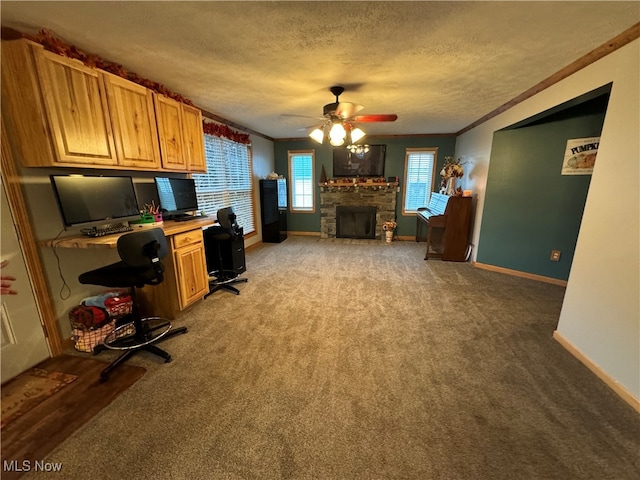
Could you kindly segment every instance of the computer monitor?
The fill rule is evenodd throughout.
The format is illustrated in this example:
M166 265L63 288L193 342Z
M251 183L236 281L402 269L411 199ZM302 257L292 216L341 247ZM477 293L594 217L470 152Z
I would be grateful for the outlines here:
M198 211L198 203L196 194L195 183L194 179L185 178L155 177L155 182L163 215L163 218L170 219L184 218L190 212Z
M51 175L50 179L65 226L70 226L95 222L105 222L117 219L123 221L140 217L132 176L99 176L77 175Z

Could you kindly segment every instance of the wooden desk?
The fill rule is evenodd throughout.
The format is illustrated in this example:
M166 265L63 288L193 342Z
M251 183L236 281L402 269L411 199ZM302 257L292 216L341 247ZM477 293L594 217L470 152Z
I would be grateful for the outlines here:
M108 235L101 237L91 237L80 235L65 237L55 241L55 246L59 248L116 248L118 239L123 234L133 232L124 232L126 233ZM212 225L217 221L212 217L206 217L197 219L180 222L170 221L165 221L160 224L155 224L132 225L134 233L138 229L155 228L162 228L167 237ZM50 247L54 242L49 241L45 243Z
M214 216L181 222L165 221L161 225L141 226L133 225L133 231L158 227L163 229L169 245L169 253L163 261L165 269L165 280L157 286L145 286L138 298L144 314L174 319L177 313L203 298L209 291L208 274L206 266L205 250L202 229L215 223ZM72 236L58 240L45 242L49 245L65 248L100 249L109 249L116 248L119 237L131 232L100 237Z

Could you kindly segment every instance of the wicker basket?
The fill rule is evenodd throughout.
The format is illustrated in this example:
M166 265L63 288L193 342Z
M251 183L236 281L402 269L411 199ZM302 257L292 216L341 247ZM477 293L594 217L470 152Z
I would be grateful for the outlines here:
M121 319L132 312L132 300L127 291L113 291L106 294L114 294L105 301L105 308L93 306L88 306L84 303L90 299L85 299L81 304L70 311L69 316L72 329L72 338L74 342L76 350L84 352L94 352L95 347L103 343L106 336L112 332L116 327L117 321ZM126 334L126 328L123 334Z
M88 329L83 325L76 325L76 328L72 328L72 337L75 343L75 347L78 351L93 353L96 346L103 343L106 336L114 330L116 322L117 320L113 319L101 327L93 329Z

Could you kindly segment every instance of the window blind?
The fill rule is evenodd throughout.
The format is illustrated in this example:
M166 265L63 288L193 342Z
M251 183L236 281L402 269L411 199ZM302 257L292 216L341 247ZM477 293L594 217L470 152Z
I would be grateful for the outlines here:
M415 212L420 208L428 205L433 186L434 179L435 161L437 150L433 149L407 149L406 154L405 181L404 183L405 187L403 209L403 213L411 213Z
M245 144L237 143L225 138L212 135L204 134L204 140L207 165L207 174L193 174L195 184L199 208L210 215L215 215L220 208L231 206L236 214L238 223L243 229L245 234L255 231L252 185L250 147Z
M307 151L303 152L289 152L290 189L291 207L291 211L311 212L315 211L314 198L314 180L313 176L314 162L314 151Z

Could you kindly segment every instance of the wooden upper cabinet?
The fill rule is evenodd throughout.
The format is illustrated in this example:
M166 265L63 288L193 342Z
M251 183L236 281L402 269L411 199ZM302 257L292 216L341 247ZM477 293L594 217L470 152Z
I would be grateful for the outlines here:
M153 93L145 87L109 73L103 73L114 136L119 166L141 168L156 170L161 168L158 136L153 101Z
M185 153L188 171L202 172L206 172L207 167L204 146L204 139L202 125L202 114L199 109L182 103L183 135Z
M182 112L181 103L159 94L154 94L154 99L162 163L162 167L165 169L182 171L186 170L186 158L184 154L182 127Z
M2 40L1 70L2 86L1 93L2 115L17 158L25 167L75 167L154 171L195 172L206 171L202 127L202 115L198 109L155 93L143 86L99 69L87 67L82 62L46 51L43 46L25 39L17 40Z
M57 55L40 48L35 50L35 61L47 117L49 121L54 148L57 155L57 162L67 164L117 165L117 158L105 92L103 78L97 70L84 66L81 62Z

